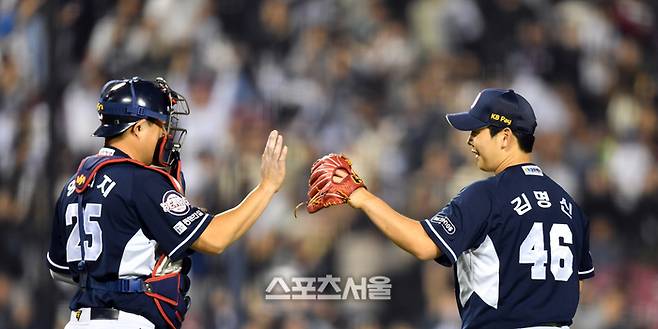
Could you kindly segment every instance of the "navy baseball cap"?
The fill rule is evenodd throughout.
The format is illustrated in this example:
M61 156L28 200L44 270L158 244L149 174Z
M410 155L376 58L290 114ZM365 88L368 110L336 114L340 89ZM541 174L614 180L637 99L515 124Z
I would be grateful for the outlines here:
M523 97L510 89L496 89L492 88L482 90L476 98L468 112L455 113L446 115L446 119L454 128L464 131L472 131L489 126L508 127L514 131L518 131L533 135L537 124L534 112L528 101Z

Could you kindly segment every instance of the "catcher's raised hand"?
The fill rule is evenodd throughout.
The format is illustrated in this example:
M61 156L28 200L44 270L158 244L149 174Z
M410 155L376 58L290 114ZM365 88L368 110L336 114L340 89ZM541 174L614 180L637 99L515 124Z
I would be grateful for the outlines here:
M350 160L342 154L334 154L333 153L324 156L313 163L309 180L309 186L307 207L308 213L313 213L323 208L334 205L347 203L351 194L357 189L365 186L363 181L354 171Z
M278 191L285 177L286 171L286 167L285 162L288 148L283 143L283 137L279 134L277 130L273 130L269 135L262 157L261 168L261 181L263 185L274 189L274 191Z

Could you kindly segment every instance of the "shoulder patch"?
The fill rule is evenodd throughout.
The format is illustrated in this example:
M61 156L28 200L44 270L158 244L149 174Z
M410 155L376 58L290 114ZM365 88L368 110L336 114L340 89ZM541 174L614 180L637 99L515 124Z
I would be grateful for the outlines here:
M191 207L189 201L182 195L176 191L170 190L165 192L162 198L162 201L160 205L164 212L166 212L176 216L181 216L185 215L190 211Z
M456 232L456 228L454 224L452 223L448 217L441 215L436 215L430 219L430 222L435 223L441 225L447 234L452 235Z
M544 176L543 173L543 171L538 166L534 165L526 165L521 167L526 175Z

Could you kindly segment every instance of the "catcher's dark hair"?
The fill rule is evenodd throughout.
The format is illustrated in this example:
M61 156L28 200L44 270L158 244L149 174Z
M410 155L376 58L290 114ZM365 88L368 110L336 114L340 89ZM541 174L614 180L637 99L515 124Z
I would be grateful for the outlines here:
M527 153L531 153L532 152L535 140L535 136L527 133L516 130L511 129L513 134L518 141L519 146L521 150ZM489 126L490 135L493 137L505 128L496 126Z

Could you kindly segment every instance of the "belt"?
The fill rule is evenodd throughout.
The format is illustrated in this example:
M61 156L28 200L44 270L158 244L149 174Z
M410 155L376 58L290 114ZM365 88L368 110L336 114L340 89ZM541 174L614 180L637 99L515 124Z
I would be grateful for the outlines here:
M96 289L116 292L127 293L140 293L145 291L149 291L151 284L145 283L143 279L122 279L106 281L99 281L91 277L87 277L86 287L92 289Z
M85 323L90 324L90 321L117 321L127 323L139 324L143 328L147 329L148 328L153 329L154 325L152 322L143 316L136 314L118 310L119 309L108 307L94 307L90 308L82 308L72 311L71 314L69 323Z
M90 320L118 320L120 311L114 308L91 308L90 311Z

